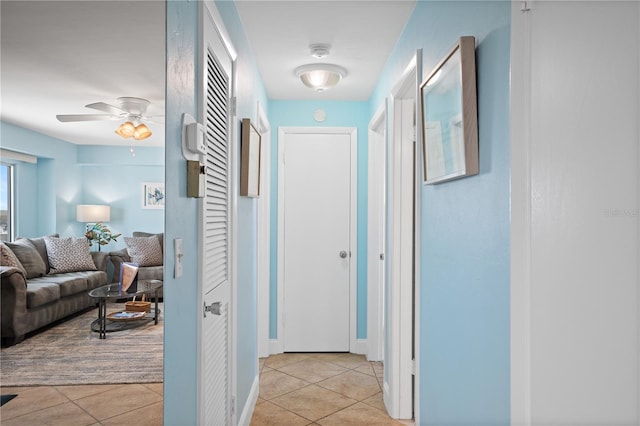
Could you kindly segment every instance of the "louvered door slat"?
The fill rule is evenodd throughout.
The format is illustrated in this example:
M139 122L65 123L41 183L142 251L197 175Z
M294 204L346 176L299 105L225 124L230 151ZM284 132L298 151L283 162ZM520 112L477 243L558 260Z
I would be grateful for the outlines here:
M218 62L217 58L207 48L205 120L207 147L207 153L205 157L205 196L202 202L203 215L201 224L203 257L202 266L204 299L205 305L221 301L220 315L209 315L203 319L205 344L206 372L203 378L206 398L204 414L204 423L208 425L225 425L230 421L229 344L229 305L227 301L219 299L220 295L228 294L229 279L229 161L228 106L230 79Z

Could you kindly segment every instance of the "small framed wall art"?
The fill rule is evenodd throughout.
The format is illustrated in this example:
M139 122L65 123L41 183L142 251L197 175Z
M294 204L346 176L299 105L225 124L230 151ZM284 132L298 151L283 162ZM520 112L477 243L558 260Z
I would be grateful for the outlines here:
M248 118L242 119L241 154L240 196L259 197L260 193L260 185L261 135Z
M142 186L142 209L164 209L165 203L165 194L164 183L160 182L145 182Z
M420 87L422 111L422 131L424 183L433 184L479 174L477 107L475 45L475 38L471 36L463 36L428 76Z

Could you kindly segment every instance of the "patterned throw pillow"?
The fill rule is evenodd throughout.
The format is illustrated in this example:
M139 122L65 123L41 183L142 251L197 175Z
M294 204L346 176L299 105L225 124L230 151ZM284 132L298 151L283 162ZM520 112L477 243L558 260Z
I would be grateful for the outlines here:
M46 275L47 271L46 265L32 242L27 239L20 239L13 242L6 242L6 244L13 252L23 267L26 272L27 279L39 277Z
M161 250L162 253L163 251L163 243L164 233L151 233L138 231L134 231L133 233L132 231L132 237L148 237L155 236L158 238Z
M14 267L20 270L26 279L26 271L11 249L6 245L0 241L0 265L7 267Z
M158 266L163 265L163 258L162 251L159 240L155 235L150 237L124 237L125 244L127 245L127 251L133 262L138 263L139 266Z
M65 238L59 238L45 237L45 241L50 267L50 274L80 271L97 270L89 250L88 240L84 237L75 238L71 237Z

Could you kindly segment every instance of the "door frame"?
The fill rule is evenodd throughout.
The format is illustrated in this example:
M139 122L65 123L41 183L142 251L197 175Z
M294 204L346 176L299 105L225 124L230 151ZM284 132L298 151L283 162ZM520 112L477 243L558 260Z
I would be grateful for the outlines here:
M351 159L350 182L350 191L351 195L350 206L351 213L350 222L350 249L351 253L350 264L350 292L350 352L354 352L357 347L356 341L357 280L357 148L357 128L353 127L278 127L278 191L277 195L278 203L277 218L278 222L277 263L277 338L275 342L275 353L284 353L284 328L283 324L284 302L284 230L285 226L284 219L284 168L280 166L284 165L284 139L289 134L346 134L350 136Z
M368 129L368 213L367 290L367 360L372 361L384 361L385 329L385 269L387 207L386 190L386 179L387 169L386 165L387 135L387 122L388 104L386 98L370 121ZM377 139L380 143L371 143Z
M418 407L419 381L413 379L419 376L419 326L420 322L419 301L419 281L420 275L418 245L414 243L419 231L421 178L419 174L420 168L415 166L420 156L419 143L421 134L417 130L417 125L420 121L420 103L419 88L422 76L422 50L418 48L391 91L391 110L389 116L390 139L388 155L388 233L387 290L389 297L387 319L388 350L385 354L385 379L383 383L383 400L391 417L401 419L418 418ZM406 99L415 102L411 117L403 109ZM410 117L416 125L409 138L406 122ZM413 191L407 191L407 182L413 182ZM411 169L411 176L402 173ZM413 228L406 225L408 221L414 224Z
M260 156L261 160L260 173L260 196L257 200L257 233L258 237L257 248L257 348L258 359L269 356L269 320L270 298L270 241L271 237L270 230L271 186L270 176L271 172L271 131L270 124L260 102L257 102L257 129L261 136L261 149Z

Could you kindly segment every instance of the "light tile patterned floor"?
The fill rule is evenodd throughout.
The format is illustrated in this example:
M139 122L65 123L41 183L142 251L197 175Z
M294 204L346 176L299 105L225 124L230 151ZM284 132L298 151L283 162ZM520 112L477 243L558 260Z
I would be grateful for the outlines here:
M152 384L104 385L10 387L0 388L3 395L8 394L17 394L18 396L0 408L0 423L4 426L12 426L62 425L66 426L85 425L129 425L158 426L163 424L163 383Z
M279 354L260 360L260 393L250 426L280 426L313 425L356 426L411 425L411 422L392 420L386 413L382 399L382 363L368 362L363 355L322 353L318 354ZM152 384L9 387L0 388L2 394L18 394L18 396L0 408L0 425L5 426L20 425L109 426L113 425L162 426L163 383Z
M283 426L310 425L361 426L406 425L414 423L404 421L400 422L392 419L387 415L382 398L382 364L378 362L368 362L363 355L344 353L327 353L309 354L290 353L271 356L260 360L260 393L250 426Z

